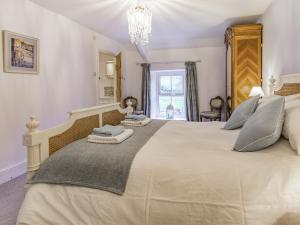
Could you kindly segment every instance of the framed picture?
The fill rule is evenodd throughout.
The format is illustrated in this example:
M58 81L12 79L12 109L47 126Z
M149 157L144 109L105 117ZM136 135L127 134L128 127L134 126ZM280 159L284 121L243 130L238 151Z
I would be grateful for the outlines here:
M10 73L18 73L35 74L39 74L39 41L38 39L22 35L8 31L3 31L3 55L4 63L3 67L5 72Z

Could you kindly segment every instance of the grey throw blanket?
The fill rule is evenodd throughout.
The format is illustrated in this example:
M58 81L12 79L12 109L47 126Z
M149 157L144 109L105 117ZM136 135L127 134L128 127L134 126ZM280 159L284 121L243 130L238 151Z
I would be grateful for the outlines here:
M86 138L72 143L68 145L54 154L46 160L38 171L29 182L32 184L41 183L56 184L75 185L104 190L117 194L122 195L125 190L132 162L136 154L153 135L159 129L167 122L165 121L153 120L151 123L143 127L129 127L134 130L133 136L119 144L98 144L88 143Z

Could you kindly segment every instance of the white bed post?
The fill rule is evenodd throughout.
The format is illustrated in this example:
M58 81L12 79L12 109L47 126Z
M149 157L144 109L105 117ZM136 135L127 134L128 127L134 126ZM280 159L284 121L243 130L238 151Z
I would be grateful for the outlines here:
M32 134L37 132L37 128L39 127L40 123L36 118L35 116L30 116L30 121L26 123L26 128L27 126L28 131L23 137L23 143L27 148L27 163L28 171L27 178L30 179L39 168L41 163L40 148L40 144L35 145L33 142L32 138Z
M269 95L273 95L276 87L276 78L275 80L274 76L271 76L268 81L269 83L268 87L269 85Z

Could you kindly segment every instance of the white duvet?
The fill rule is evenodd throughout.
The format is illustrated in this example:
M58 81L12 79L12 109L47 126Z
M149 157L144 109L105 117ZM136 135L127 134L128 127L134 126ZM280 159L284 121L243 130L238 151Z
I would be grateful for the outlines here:
M47 224L67 225L71 224L82 225L197 225L293 225L300 224L300 158L290 147L288 141L282 139L275 145L263 151L251 153L239 153L231 150L239 131L227 131L220 129L224 123L189 123L172 121L163 126L147 143L137 155L133 163L124 195L120 196L100 190L71 186L36 184L30 187L27 193L18 218L18 224L42 225Z

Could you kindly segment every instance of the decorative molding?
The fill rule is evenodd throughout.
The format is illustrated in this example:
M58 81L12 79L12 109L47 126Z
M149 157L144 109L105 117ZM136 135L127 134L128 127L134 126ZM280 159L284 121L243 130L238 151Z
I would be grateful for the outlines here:
M30 121L26 123L26 127L27 127L29 133L31 133L35 132L38 127L39 127L40 123L36 118L36 116L31 116L30 119Z
M227 27L224 37L224 42L228 50L228 47L232 45L232 29L230 26L228 29Z

